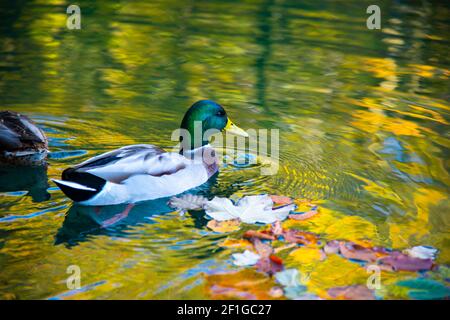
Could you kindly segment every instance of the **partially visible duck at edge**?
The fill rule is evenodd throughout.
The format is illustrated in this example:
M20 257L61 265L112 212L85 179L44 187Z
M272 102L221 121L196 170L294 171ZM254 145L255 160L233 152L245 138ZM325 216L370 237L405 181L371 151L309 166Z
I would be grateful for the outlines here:
M64 193L74 201L84 205L111 205L157 199L172 196L202 185L218 172L218 162L214 151L209 142L209 138L215 133L225 130L233 134L248 137L247 133L232 123L223 107L211 100L200 100L193 104L186 112L180 126L180 152L167 152L156 146L148 144L130 145L94 157L73 167L63 171L61 180L53 180Z
M0 164L15 165L39 165L46 164L46 159L48 151L48 140L45 134L29 117L15 112L7 111L0 111Z

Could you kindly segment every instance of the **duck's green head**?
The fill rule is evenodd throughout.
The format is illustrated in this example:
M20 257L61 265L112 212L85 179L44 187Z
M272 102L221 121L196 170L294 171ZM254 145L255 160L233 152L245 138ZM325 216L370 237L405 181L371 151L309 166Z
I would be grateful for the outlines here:
M185 150L198 148L209 143L210 136L214 134L225 130L233 134L248 137L248 135L245 131L233 124L222 106L210 100L201 100L196 102L189 108L184 116L180 127L182 131L180 137L180 142L182 142L182 149ZM185 141L188 140L183 133L184 131L189 133L190 141Z

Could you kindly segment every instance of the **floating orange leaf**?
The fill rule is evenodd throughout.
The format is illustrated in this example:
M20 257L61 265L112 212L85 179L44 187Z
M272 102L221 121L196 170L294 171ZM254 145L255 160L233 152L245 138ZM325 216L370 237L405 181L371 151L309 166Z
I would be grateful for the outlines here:
M353 286L348 286L332 288L328 290L328 294L331 298L335 299L356 300L374 300L375 298L373 291L369 290L366 285L351 285Z
M281 205L292 204L293 202L293 201L290 197L284 196L274 195L270 195L270 197L274 203L274 204Z
M277 238L269 232L267 231L263 231L249 230L244 233L243 237L246 238L250 239L251 238L256 238L266 240L274 240Z
M308 219L314 216L318 213L318 211L317 209L313 209L303 213L299 213L289 214L288 218L299 221Z

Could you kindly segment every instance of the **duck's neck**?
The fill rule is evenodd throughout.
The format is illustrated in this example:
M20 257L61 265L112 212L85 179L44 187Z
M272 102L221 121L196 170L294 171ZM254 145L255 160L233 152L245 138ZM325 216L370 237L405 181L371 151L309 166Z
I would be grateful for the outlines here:
M180 128L180 134L179 138L180 144L180 153L182 154L186 152L192 151L209 145L209 137L205 133L205 128L202 127L202 123L200 121L196 121L193 123L188 120L186 124L184 120L183 121Z
M209 143L200 147L182 152L181 150L180 152L183 156L193 161L198 164L202 164L205 167L208 177L209 178L218 172L219 166L215 151Z
M180 154L181 154L187 158L193 160L197 159L199 160L205 156L205 153L215 151L209 143L199 147L191 149L184 149L182 145L180 148Z

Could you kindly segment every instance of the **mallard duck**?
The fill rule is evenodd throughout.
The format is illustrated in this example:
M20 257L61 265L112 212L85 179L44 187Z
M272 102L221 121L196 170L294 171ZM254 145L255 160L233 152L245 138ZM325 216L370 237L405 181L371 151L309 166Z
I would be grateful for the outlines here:
M32 165L44 163L48 152L48 141L46 136L44 133L31 119L24 115L9 111L0 111L0 163L23 165Z
M218 172L218 162L214 151L209 143L209 139L214 133L225 130L235 135L248 136L246 132L232 123L222 106L210 100L200 100L192 105L187 111L182 120L180 128L180 152L167 152L157 146L144 144L126 146L94 157L73 167L63 171L61 180L53 180L64 193L74 201L84 205L112 205L158 199L179 194L203 184Z

